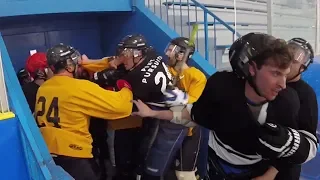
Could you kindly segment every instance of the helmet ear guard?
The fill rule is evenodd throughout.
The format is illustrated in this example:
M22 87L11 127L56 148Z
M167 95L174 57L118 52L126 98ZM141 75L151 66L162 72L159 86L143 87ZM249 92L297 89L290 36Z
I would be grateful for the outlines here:
M249 73L249 65L252 64L252 60L253 58L257 58L258 55L259 57L259 53L251 46L249 42L246 42L243 46L243 48L239 51L233 51L230 55L230 62L231 66L236 67L238 68L233 68L234 73L240 78L242 79L246 79L247 77L251 76Z

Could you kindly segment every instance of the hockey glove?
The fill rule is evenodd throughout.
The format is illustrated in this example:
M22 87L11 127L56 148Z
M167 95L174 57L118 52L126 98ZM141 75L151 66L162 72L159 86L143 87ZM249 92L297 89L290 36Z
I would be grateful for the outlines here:
M112 69L105 69L107 70L102 70L104 71L94 73L93 78L96 83L101 85L114 86L116 85L116 82L117 80L122 78L125 74L125 72L120 70Z
M167 107L179 106L183 105L187 105L188 101L188 97L187 93L182 91L175 87L176 88L167 88L164 93L164 101Z
M116 82L116 91L119 91L123 88L129 88L127 89L132 90L132 88L130 84L126 81L122 79L118 80Z
M257 153L261 154L264 158L270 159L274 159L284 157L288 157L292 155L298 150L300 143L300 137L299 133L295 130L290 128L283 127L279 125L270 123L265 123L267 124L262 125L259 132L259 152Z

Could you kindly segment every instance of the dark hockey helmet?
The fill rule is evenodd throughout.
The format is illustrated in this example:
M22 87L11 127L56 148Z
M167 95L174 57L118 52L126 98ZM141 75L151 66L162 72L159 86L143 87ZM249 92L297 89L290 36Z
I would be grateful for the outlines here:
M81 54L76 49L71 46L62 44L59 44L54 46L48 50L46 55L47 57L47 61L49 66L55 74L58 71L67 67L68 60L74 64L74 65L78 65L78 63L81 59Z
M135 57L139 56L141 52L144 56L146 49L147 51L147 43L145 37L139 34L136 35L128 35L126 36L118 43L116 55L117 54L118 56L123 55L128 55L128 53L132 54Z
M313 63L314 57L314 52L312 47L309 42L302 38L294 38L290 40L289 39L288 44L289 48L292 49L293 55L294 60L299 62L304 66L304 70L306 70L308 66L312 63Z

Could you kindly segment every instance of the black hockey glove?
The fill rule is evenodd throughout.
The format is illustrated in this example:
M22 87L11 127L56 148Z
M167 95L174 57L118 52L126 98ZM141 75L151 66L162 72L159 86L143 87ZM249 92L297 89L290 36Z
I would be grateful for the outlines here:
M296 130L289 128L280 126L280 125L270 123L266 123L260 127L259 134L259 149L258 153L264 158L269 159L274 159L284 157L288 157L292 155L298 150L300 143L300 135Z
M100 85L107 86L115 86L117 81L118 80L122 78L126 73L126 72L122 70L112 69L105 69L107 70L102 70L104 71L94 73L94 77L93 75L94 82Z

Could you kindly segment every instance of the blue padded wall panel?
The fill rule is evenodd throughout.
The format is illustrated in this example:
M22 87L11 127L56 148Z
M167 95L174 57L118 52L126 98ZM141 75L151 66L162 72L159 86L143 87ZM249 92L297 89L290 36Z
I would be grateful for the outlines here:
M19 121L17 117L14 118L0 121L0 147L1 145L0 152L1 156L0 165L0 179L20 180L29 180L28 167L25 160L25 156L24 151L22 146L21 137L19 132L20 130L19 125Z
M27 34L15 35L9 36L5 36L3 37L5 42L6 42L6 46L8 50L14 67L16 72L20 68L24 67L25 62L27 58L30 54L30 50L36 49L37 51L41 51L45 52L47 48L46 45L45 34L43 33L29 33Z
M12 16L34 14L58 13L77 12L91 12L114 11L132 11L132 0L0 0L0 17L8 16Z
M56 44L61 43L68 44L73 46L79 50L80 52L85 54L92 58L99 58L103 56L102 53L100 45L100 30L98 29L85 29L81 30L73 30L55 31L49 32L47 33L48 41L48 47L50 47Z
M37 15L29 16L0 18L0 31L3 35L7 48L13 64L16 71L20 68L24 67L25 61L29 55L29 51L33 49L44 52L52 46L58 43L62 43L69 44L80 50L80 52L87 55L92 58L99 58L103 56L101 48L100 28L99 19L102 16L108 16L109 13L70 13L66 14Z

